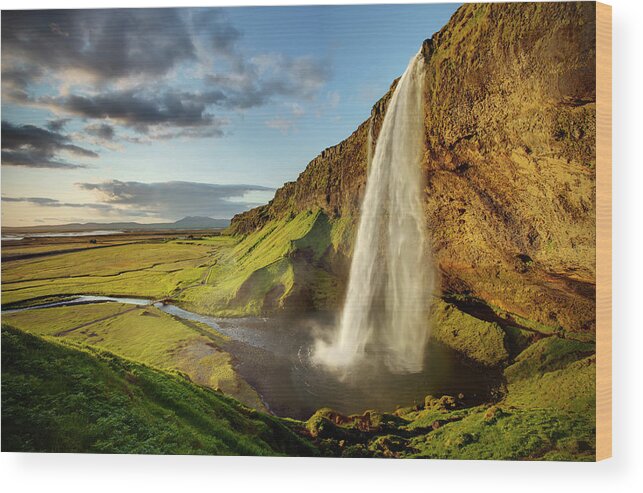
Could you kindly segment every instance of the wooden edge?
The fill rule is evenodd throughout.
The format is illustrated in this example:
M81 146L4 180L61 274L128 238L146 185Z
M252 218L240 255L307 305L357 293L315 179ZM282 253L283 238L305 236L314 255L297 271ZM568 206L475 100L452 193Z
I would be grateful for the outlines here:
M612 6L596 2L596 9L596 209L596 352L597 356L596 369L596 461L612 457L612 244L612 145L611 141L612 125L612 109L611 105L612 85Z

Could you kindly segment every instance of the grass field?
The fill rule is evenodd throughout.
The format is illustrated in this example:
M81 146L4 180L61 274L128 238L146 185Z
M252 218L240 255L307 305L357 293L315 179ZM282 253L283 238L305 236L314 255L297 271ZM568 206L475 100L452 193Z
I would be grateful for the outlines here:
M226 341L210 329L195 323L179 320L151 306L141 307L116 303L100 303L39 309L3 315L3 321L21 330L43 336L51 336L81 344L106 350L125 358L164 370L174 370L184 372L193 382L215 389L219 389L251 407L264 409L259 396L234 370L230 355L222 347Z
M54 255L33 259L8 261L2 263L2 305L55 295L86 294L134 296L152 298L168 297L183 286L198 282L205 273L211 261L212 248L206 246L182 244L176 242L148 243L144 242Z
M118 244L124 241L123 236L100 238L95 246L85 241L52 241L42 238L38 244L10 245L2 266L2 305L7 306L50 297L82 294L145 297L151 299L172 298L187 309L208 315L229 316L257 315L279 309L289 297L299 297L305 288L306 303L317 308L334 305L342 291L335 278L323 268L322 256L349 245L350 218L331 221L320 211L303 211L298 215L274 221L261 231L238 238L227 235L192 238L188 237L160 239L134 235L127 244Z

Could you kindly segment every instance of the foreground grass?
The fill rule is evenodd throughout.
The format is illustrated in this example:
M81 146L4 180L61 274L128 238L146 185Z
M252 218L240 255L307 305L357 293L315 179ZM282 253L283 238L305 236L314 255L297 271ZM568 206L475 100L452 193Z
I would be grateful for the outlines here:
M125 358L164 370L175 370L183 372L194 382L215 389L219 389L253 408L264 409L262 402L254 390L234 369L231 356L222 349L226 341L211 330L198 324L179 320L151 306L139 307L117 303L96 303L90 304L39 309L9 314L3 317L4 321L21 330L40 335L52 336L106 350Z
M325 454L346 457L378 457L464 459L529 460L567 460L586 461L595 459L595 360L590 354L594 349L588 344L552 337L540 341L526 350L504 371L508 384L506 394L496 402L479 405L468 404L466 396L427 396L424 405L399 410L391 415L368 411L361 415L343 416L329 409L321 409L307 421L308 428Z
M2 333L2 450L69 452L289 455L319 455L342 457L372 457L524 460L593 460L595 455L595 417L592 358L585 353L592 348L560 339L544 340L536 347L527 349L516 362L507 368L508 392L497 403L468 405L466 396L427 396L424 405L400 409L391 414L368 411L360 415L344 416L329 409L320 409L304 424L268 416L245 407L236 401L210 389L192 384L182 373L161 371L73 341L63 342L50 336L38 336L5 326ZM568 392L564 382L575 382L579 392Z
M246 408L235 401L209 389L192 384L180 375L164 372L120 358L110 353L69 343L55 342L3 325L2 335L2 451L186 454L265 455L315 455L315 449L281 420Z

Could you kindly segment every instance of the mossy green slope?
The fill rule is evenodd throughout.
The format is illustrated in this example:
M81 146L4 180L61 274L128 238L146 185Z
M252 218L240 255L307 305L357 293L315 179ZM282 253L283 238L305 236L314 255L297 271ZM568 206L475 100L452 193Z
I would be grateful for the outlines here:
M296 423L283 421L247 408L235 401L209 389L192 384L178 373L167 373L117 357L111 353L69 343L61 343L3 326L2 331L2 451L180 454L276 455L316 455L316 449L294 430Z
M233 366L232 357L223 349L227 340L208 327L184 320L177 319L153 306L135 306L118 303L96 303L38 309L6 314L2 320L18 329L39 335L48 335L109 351L118 356L163 370L174 370L181 371L197 384L220 390L253 408L265 409L258 394L238 373Z
M497 323L484 321L470 315L460 310L455 306L440 299L435 299L432 305L431 316L432 337L461 353L470 359L485 366L492 367L508 362L509 354L505 346L505 332Z
M252 233L236 237L238 243L221 250L204 283L188 287L178 297L178 301L186 307L200 312L222 316L234 316L267 314L286 309L299 311L337 306L337 300L343 289L338 278L332 271L327 261L329 257L341 256L350 245L346 237L348 229L347 219L332 221L322 210L309 210L271 221L263 228Z

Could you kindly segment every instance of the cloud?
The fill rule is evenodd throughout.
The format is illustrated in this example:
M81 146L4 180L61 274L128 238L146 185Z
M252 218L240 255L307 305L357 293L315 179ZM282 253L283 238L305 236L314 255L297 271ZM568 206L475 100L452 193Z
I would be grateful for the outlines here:
M2 59L18 59L22 62L54 70L72 70L78 74L85 74L98 83L102 83L135 76L161 76L181 62L195 58L195 51L188 27L180 9L90 9L84 10L60 10L4 11L2 17Z
M37 100L40 105L85 118L103 120L108 118L125 126L130 127L142 133L148 133L151 127L178 127L183 128L212 126L219 129L223 122L207 112L207 103L213 100L213 96L208 97L196 95L190 93L170 92L163 94L147 95L130 90L99 93L95 95L71 95L64 97L44 97Z
M206 48L213 50L217 53L234 59L237 55L237 41L242 37L242 33L230 23L224 12L220 9L207 8L203 9L191 9L191 14L190 18L192 27L195 33L204 35L208 41Z
M2 96L8 100L18 102L28 102L29 98L27 90L28 86L34 81L43 75L43 71L40 67L33 65L21 63L14 66L8 64L3 61L2 68ZM5 57L5 52L3 48L2 53L3 60Z
M90 135L97 137L102 140L111 141L114 139L115 132L114 127L108 124L104 123L93 123L85 126L85 132Z
M65 128L66 124L71 120L68 118L60 118L58 119L49 120L45 126L50 130L54 132L59 132Z
M85 165L72 163L58 158L59 153L66 153L78 156L96 158L97 154L92 151L73 144L68 136L32 125L16 125L3 120L1 125L2 143L2 165L20 166L36 168L77 168L86 167Z
M2 15L2 56L3 102L33 106L50 110L59 115L95 120L98 125L109 119L111 127L122 125L150 139L221 137L229 119L222 117L219 111L238 111L263 106L277 99L287 102L314 99L332 74L330 61L306 56L291 56L275 53L246 53L240 42L244 34L232 24L224 9L199 8L195 9L140 9L8 11ZM114 131L111 139L126 138L126 133ZM62 130L64 124L59 127L47 127L55 132Z
M27 203L41 207L66 208L88 208L106 212L113 211L114 207L107 204L93 203L72 203L64 202L54 199L42 197L10 197L2 196L2 202Z
M95 192L100 203L123 209L143 210L162 217L179 218L186 216L208 216L216 218L228 218L237 213L241 212L259 204L243 199L249 192L273 192L272 188L248 184L228 185L176 181L153 183L131 182L112 180L99 183L81 183L77 185L83 190Z

